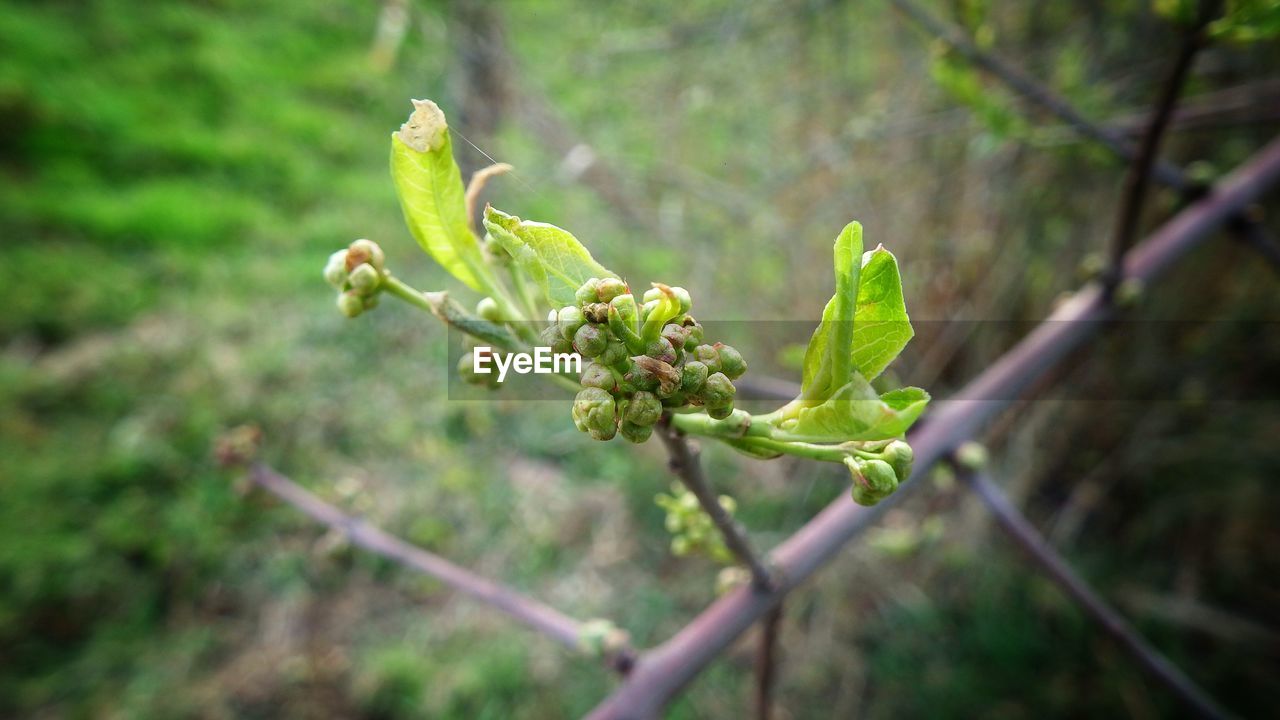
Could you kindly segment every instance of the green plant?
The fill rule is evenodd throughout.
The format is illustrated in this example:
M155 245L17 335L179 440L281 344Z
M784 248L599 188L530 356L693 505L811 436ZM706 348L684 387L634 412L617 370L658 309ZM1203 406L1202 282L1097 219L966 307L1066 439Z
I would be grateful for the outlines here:
M802 390L797 398L772 412L755 415L735 407L736 381L749 366L733 346L706 340L687 289L656 282L637 299L629 284L597 262L571 233L553 225L525 220L487 206L483 214L484 237L480 237L470 221L475 210L451 151L451 139L444 113L430 100L414 100L414 113L392 137L391 169L406 221L417 242L461 283L484 296L472 314L441 292L418 292L391 274L376 243L362 239L332 256L323 274L339 292L338 307L351 318L372 308L383 291L430 312L482 344L465 357L460 369L469 381L496 386L489 378L466 370L476 353L524 353L537 346L585 359L577 383L562 373L549 378L576 391L571 414L576 427L599 441L620 436L637 443L646 441L660 422L681 433L714 438L758 459L786 454L844 464L851 471L853 500L870 506L892 493L910 475L912 452L901 438L924 410L930 395L916 387L877 393L871 384L913 338L896 259L883 245L864 253L861 225L853 221L842 230L834 244L835 289L804 355Z

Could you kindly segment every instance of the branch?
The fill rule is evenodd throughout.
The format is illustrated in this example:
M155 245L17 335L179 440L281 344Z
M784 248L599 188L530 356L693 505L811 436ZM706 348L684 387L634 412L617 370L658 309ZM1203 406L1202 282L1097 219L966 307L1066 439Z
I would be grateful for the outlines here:
M1122 161L1133 162L1138 152L1122 131L1102 126L1088 119L1063 98L998 56L979 48L960 30L932 16L912 0L889 0L893 6L975 65L1003 83L1019 96L1046 111L1071 127L1080 135L1101 145ZM1166 161L1155 159L1151 168L1152 177L1158 182L1178 192L1186 202L1191 202L1204 194L1205 186L1191 177L1182 169ZM1255 219L1240 213L1237 221L1231 224L1231 230L1248 244L1258 249L1276 270L1280 273L1280 252Z
M1110 295L1122 279L1122 263L1124 255L1135 239L1153 165L1157 159L1160 145L1197 53L1207 42L1203 31L1214 14L1206 10L1213 3L1207 0L1201 4L1201 11L1195 24L1186 30L1174 63L1160 91L1146 127L1125 177L1122 198L1111 245L1111 263L1104 279L1104 287Z
M265 465L255 463L249 470L249 479L317 521L346 535L353 544L421 573L434 577L454 589L501 611L532 629L577 652L585 652L584 639L591 627L493 580L482 577L391 535L359 518L344 513ZM626 674L634 664L635 653L626 641L616 634L606 645L604 656L606 664L620 674Z
M783 615L783 605L779 604L766 614L761 624L761 635L756 664L756 707L758 720L770 720L772 716L773 696L773 689L775 685L777 664L777 642Z
M706 478L701 465L698 452L693 449L685 436L664 418L656 429L668 452L670 468L684 486L694 494L703 509L710 517L722 535L727 547L737 560L751 572L753 588L766 592L773 587L773 581L768 570L752 548L741 526L724 510Z
M779 569L775 588L769 594L739 589L718 599L672 638L643 655L626 681L588 716L597 720L655 715L680 690L741 635L780 602L786 594L821 568L848 542L913 491L917 484L907 483L892 496L870 509L839 497L770 554L773 565ZM1054 368L1057 362L1102 330L1113 311L1095 285L1077 292L1034 331L962 389L955 398L943 403L907 436L917 456L913 477L923 475L939 460L973 436L1017 398L1018 394ZM1126 275L1148 283L1159 276L1169 265L1200 244L1280 179L1280 143L1279 139L1266 146L1207 195L1172 218L1126 255Z
M1211 718L1222 718L1228 716L1223 709L1173 663L1145 640L1117 611L1103 600L1064 560L986 474L967 471L957 466L960 476L992 513L1000 526L1042 570L1156 680L1167 688L1199 716Z

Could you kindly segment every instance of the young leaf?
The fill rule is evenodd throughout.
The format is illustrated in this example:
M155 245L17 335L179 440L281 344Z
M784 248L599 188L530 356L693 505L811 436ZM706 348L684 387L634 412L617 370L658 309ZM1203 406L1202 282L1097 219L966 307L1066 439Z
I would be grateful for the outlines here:
M802 398L809 400L823 400L848 380L850 370L870 379L877 377L897 356L914 334L905 307L896 258L882 246L861 255L860 273L842 266L841 243L849 235L849 246L854 247L853 222L836 242L836 263L837 291L824 309L822 322L814 333L805 354L803 371ZM848 281L857 282L857 297L850 322L840 318L847 316ZM841 347L849 364L843 368L837 363ZM856 227L856 250L861 250L861 231Z
M905 306L897 262L893 254L880 245L863 256L853 332L852 367L868 379L874 379L895 359L914 335Z
M540 286L553 308L577 304L575 292L590 278L618 277L597 263L572 234L556 226L537 222L524 221L488 206L485 212L484 224L492 237L511 255L522 270Z
M450 135L444 114L431 100L413 100L415 111L392 137L391 171L406 222L414 238L441 266L474 290L485 292L485 270L479 243L468 227L464 187L459 169L452 154Z
M834 259L836 286L835 293L824 309L821 322L812 337L805 354L803 373L802 395L809 399L824 399L835 388L847 381L850 368L850 356L848 349L852 344L855 319L855 302L856 290L859 286L860 266L853 261L862 255L862 227L856 221L848 224L837 237L834 248Z
M832 396L819 405L800 408L794 420L786 421L781 429L788 434L788 439L805 442L870 441L901 437L921 415L930 399L929 393L913 387L894 390L878 396L865 378L856 373L851 381L835 391Z

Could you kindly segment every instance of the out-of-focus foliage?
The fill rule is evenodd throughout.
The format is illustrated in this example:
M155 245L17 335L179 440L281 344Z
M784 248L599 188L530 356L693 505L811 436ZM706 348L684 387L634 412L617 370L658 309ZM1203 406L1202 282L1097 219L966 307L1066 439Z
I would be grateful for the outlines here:
M404 230L387 167L386 144L412 96L442 98L460 149L517 165L490 193L495 205L571 228L618 274L680 282L699 298L700 318L797 321L802 345L830 292L830 233L854 216L897 256L917 337L887 374L946 394L989 363L1078 280L1072 270L1107 237L1122 168L1040 115L1005 135L933 81L929 43L882 4L712 1L495 3L478 27L462 3L409 2L399 44L373 41L395 35L395 16L374 3L59 1L8 4L0 15L0 286L0 706L0 716L247 717L565 717L584 713L610 684L605 672L410 573L352 549L213 468L210 449L221 430L250 421L264 428L266 458L332 500L429 549L508 581L578 617L611 617L643 646L666 638L711 599L711 562L671 560L656 494L668 483L659 449L590 443L565 422L567 404L448 402L444 334L428 319L391 307L345 324L316 273L327 252L361 236L380 242L396 274L432 290L450 282ZM1135 322L1074 362L1061 393L1017 410L991 453L1014 494L1057 545L1167 653L1240 714L1264 714L1275 707L1277 554L1276 280L1244 248L1222 240L1199 252L1135 311ZM886 515L881 541L856 545L788 603L780 700L795 715L1167 715L1174 706L1005 545L954 485L928 478L929 487ZM1102 121L1143 115L1178 34L1145 3L964 3L956 20ZM708 446L708 475L739 500L736 516L768 548L847 490L846 472L799 462L753 463ZM1274 119L1175 125L1166 155L1224 172L1277 133ZM1266 77L1278 59L1273 43L1214 45L1185 93L1188 108ZM469 38L503 26L513 66L495 128L486 132L468 90ZM672 717L737 717L750 699L750 675L734 653L695 682ZM760 373L796 350L747 331L729 339ZM1018 101L977 75L959 82L1011 114ZM526 96L540 97L572 136L565 144ZM1175 209L1162 193L1151 201L1152 223Z

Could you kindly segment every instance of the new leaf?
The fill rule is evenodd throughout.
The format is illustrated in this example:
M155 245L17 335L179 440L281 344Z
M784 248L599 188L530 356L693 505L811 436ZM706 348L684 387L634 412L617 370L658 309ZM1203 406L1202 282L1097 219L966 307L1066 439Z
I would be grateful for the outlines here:
M512 257L524 273L538 284L552 308L578 304L574 293L590 278L618 277L594 260L590 254L571 233L553 225L526 221L488 206L485 212L484 225L489 233Z
M450 135L444 114L431 100L414 100L415 111L392 137L391 171L406 222L414 238L438 263L463 283L477 291L486 292L486 272L479 243L468 227L466 212L465 192L460 171L452 155Z
M890 391L878 396L865 378L856 374L852 380L835 391L830 398L818 405L800 408L794 420L784 423L782 428L791 440L804 442L867 441L885 440L902 436L921 415L930 399L929 393L918 388L910 387Z

